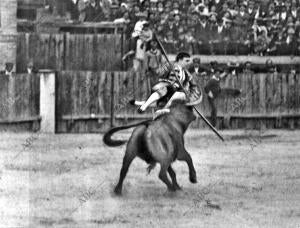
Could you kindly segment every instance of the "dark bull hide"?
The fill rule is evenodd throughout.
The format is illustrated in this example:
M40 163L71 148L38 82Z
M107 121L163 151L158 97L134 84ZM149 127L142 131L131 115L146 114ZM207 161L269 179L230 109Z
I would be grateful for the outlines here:
M161 167L159 174L159 178L167 185L169 191L175 191L180 189L180 188L176 180L176 175L170 164L177 159L182 161L186 161L189 168L189 178L192 183L196 183L196 173L191 156L184 147L184 134L191 122L196 119L191 106L187 106L181 102L175 102L170 109L170 113L161 116L154 120L150 120L131 125L113 128L106 133L103 138L104 143L109 146L119 146L126 143L126 141L114 140L110 137L116 132L125 129L136 127L128 141L122 167L121 169L119 181L114 190L116 194L122 194L122 185L130 165L134 158L138 156L149 164L148 171L150 172L158 161ZM168 179L167 172L168 172L171 178L172 182Z

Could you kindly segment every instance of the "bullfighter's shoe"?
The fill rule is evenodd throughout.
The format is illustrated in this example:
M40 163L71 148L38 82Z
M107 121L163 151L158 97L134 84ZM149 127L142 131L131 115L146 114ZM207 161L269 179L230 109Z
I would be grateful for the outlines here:
M141 109L141 108L140 106L137 110L137 112L141 114L145 112L145 111Z

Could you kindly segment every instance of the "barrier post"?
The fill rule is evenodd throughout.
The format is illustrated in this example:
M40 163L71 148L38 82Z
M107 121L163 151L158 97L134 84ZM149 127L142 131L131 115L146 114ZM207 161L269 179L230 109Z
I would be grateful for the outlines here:
M46 69L48 70L41 70L39 71L40 75L40 113L41 119L40 128L40 132L45 133L55 133L55 72L54 70L50 70Z

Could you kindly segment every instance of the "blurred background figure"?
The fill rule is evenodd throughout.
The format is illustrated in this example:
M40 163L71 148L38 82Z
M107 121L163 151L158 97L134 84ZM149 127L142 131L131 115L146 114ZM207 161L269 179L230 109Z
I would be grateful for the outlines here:
M6 62L8 63L5 63L5 68L3 73L6 75L7 75L11 76L13 72L14 64L10 62Z

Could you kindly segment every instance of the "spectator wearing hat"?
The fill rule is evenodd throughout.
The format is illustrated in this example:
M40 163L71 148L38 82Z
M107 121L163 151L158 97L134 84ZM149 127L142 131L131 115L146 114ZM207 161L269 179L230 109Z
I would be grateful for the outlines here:
M222 32L223 34L224 50L225 53L224 54L226 55L228 51L230 42L232 39L232 20L231 20L226 17L223 18L224 27Z
M164 3L161 1L157 3L157 12L160 13L164 12Z
M223 20L221 19L224 18L226 13L229 12L228 3L226 2L224 2L222 6L222 7L221 11L219 11L217 20L219 21Z
M148 0L140 2L140 7L142 9L140 10L144 12L149 11L150 7L150 2L151 1Z
M282 6L281 9L278 14L279 14L279 21L284 24L286 22L288 14L286 7L287 6Z
M250 61L246 61L243 65L243 73L246 74L253 74L254 72L252 68L252 62Z
M115 19L122 18L124 15L126 11L127 13L129 9L127 4L126 3L122 3L118 9L114 14L113 16L112 14L112 18Z
M179 3L176 1L174 1L173 4L173 13L176 14L180 14L180 12Z
M167 30L166 37L165 35L163 42L164 40L164 46L167 52L172 52L175 48L176 50L176 45L177 41L174 37L174 33L170 30L168 32Z
M271 18L275 16L276 16L275 7L273 3L271 3L268 8L268 9L267 13L266 18Z
M246 11L246 12L249 16L249 22L252 23L253 23L254 20L257 13L257 9L255 9L255 5L253 1L250 1L248 4Z
M295 32L294 28L290 27L287 31L287 35L282 44L282 52L280 52L284 55L295 55L297 51L297 41L295 36Z
M185 50L187 46L186 37L186 33L183 27L181 27L183 26L179 27L178 32L178 36L177 41L178 41L176 45L176 52L181 52L185 51Z
M171 31L173 35L173 37L175 37L179 34L177 32L177 28L175 24L175 18L172 16L168 17L167 23L164 26L164 31L168 32Z
M292 2L291 9L288 13L290 17L291 16L292 17L295 22L297 18L300 18L300 7L298 10L295 2Z
M241 24L244 26L247 26L248 25L249 17L248 13L246 11L246 6L245 4L241 4L241 6L239 8L238 14L236 16L236 20L238 20L242 22Z
M198 40L198 49L200 52L198 53L205 54L210 54L209 41L209 36L208 38L209 30L208 18L209 14L207 13L200 13L199 22L199 23L196 28L196 40Z
M174 25L177 32L181 24L181 18L179 13L175 14L174 15Z
M194 2L192 2L188 8L187 13L189 15L190 15L195 12L195 13L199 13L196 11L196 6Z
M223 18L223 20L217 23L217 27L212 26L210 30L210 35L213 39L212 44L212 53L217 54L215 55L223 54L225 53L224 44L224 38L226 30L225 26L227 26L224 20L230 20L226 18Z
M197 42L195 38L195 28L189 28L186 33L186 39L187 47L187 51L188 49L190 53L197 53Z
M102 21L105 17L105 16L101 7L96 1L97 0L87 0L86 3L85 7L83 11L85 15L84 20L84 21L89 22L97 22Z
M281 55L282 49L282 45L284 41L284 38L283 33L281 30L279 33L275 35L273 43L275 44L271 46L271 43L270 46L270 50L277 55Z
M218 31L218 27L217 18L215 14L211 14L209 18L209 41L211 49L211 54L215 54L216 45L219 41Z
M157 5L158 7L157 1L153 0L151 0L150 3L149 7L149 11L154 13L158 11Z
M141 10L139 5L138 4L134 4L131 10L130 14L131 18L130 19L132 22L133 23L135 24L141 17L140 12L141 14Z
M206 74L211 72L210 68L205 66L206 65L202 65L201 62L200 58L196 57L194 59L193 57L193 61L192 65L188 68L190 69L188 69L191 74L196 78L203 78Z
M217 14L220 13L221 9L222 11L222 6L225 2L225 0L211 0L209 3L209 9L210 9L214 6L216 10L215 11Z
M207 95L208 100L210 108L211 108L211 115L210 120L212 125L215 126L216 126L217 120L217 107L215 103L217 98L220 94L221 93L220 80L224 79L228 74L226 72L219 68L218 63L215 61L214 61L210 63L211 67L211 77L208 81L204 88L204 90Z
M249 32L247 32L243 35L245 36L241 36L239 45L238 46L238 53L241 55L248 55L253 53L254 52L253 50L254 36Z
M263 28L265 29L260 29L262 30L256 33L258 34L255 40L254 48L254 52L258 55L263 56L266 51L267 51L268 46L268 42L267 31L265 27Z

